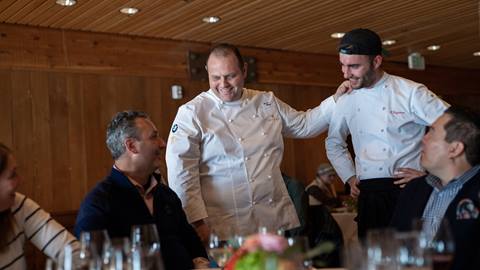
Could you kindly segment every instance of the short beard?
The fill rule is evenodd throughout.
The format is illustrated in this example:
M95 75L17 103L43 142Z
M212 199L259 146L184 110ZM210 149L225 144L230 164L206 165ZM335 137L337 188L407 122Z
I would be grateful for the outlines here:
M373 58L370 62L369 70L368 70L366 74L361 77L361 83L358 87L352 88L355 89L359 89L372 86L374 81L375 81L375 73L374 69Z

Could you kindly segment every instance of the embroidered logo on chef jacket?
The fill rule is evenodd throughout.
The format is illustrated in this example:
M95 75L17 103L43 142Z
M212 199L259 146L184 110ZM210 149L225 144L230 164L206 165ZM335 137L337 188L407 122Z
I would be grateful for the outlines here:
M457 220L473 219L477 219L479 215L479 210L475 205L471 199L466 198L459 201L457 205L456 212L456 216Z
M263 105L267 106L271 106L272 103L270 102L264 102Z
M175 123L172 127L172 131L171 129L172 133L175 133L178 129L178 125L176 124Z

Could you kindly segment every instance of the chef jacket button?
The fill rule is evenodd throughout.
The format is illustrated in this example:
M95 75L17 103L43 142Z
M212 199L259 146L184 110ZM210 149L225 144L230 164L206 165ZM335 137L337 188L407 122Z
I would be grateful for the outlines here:
M384 132L384 129L379 130L382 132Z
M384 169L381 167L380 166L379 171L382 171Z
M255 114L251 117L256 118L259 116L256 114Z
M386 148L383 148L384 153L386 150Z
M363 168L363 171L366 172L367 170L367 168Z
M357 111L360 112L360 108L357 108Z
M270 179L273 177L270 175L268 175L267 178Z
M270 155L266 153L262 156L267 157Z
M262 135L265 136L267 134L264 132L262 132Z
M389 86L386 84L385 83L384 88L387 88Z
M232 123L233 121L233 119L229 119L228 122Z
M253 200L252 205L256 205L257 203L258 202L254 201Z
M251 178L250 177L249 182L254 182L254 180L255 179Z
M382 110L386 110L386 107L382 107Z
M238 139L241 143L243 140L243 138L238 138Z
M274 202L273 201L273 199L271 198L267 201L270 203Z
M244 161L247 161L251 158L248 157L243 158L246 160Z

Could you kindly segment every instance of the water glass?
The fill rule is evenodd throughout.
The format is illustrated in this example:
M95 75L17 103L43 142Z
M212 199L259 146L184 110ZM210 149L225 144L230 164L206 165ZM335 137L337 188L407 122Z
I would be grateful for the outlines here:
M130 242L128 238L117 238L111 240L111 244L109 248L104 250L103 259L103 270L131 270L131 249Z
M309 243L307 237L301 236L297 236L295 237L291 237L287 238L287 242L289 247L288 252L289 253L290 253L291 258L298 262L300 262L301 266L301 268L305 269L309 269L312 267L313 263L311 259L305 256L309 249Z
M454 240L450 228L450 226L447 219L443 219L432 241L428 245L427 249L430 257L432 261L433 270L446 270L450 269L453 262L453 258L455 250Z
M154 224L146 224L144 225L136 225L132 227L131 239L132 245L131 253L132 267L133 270L144 270L157 269L164 270L163 260L161 255L160 242L156 225Z
M385 229L377 229L371 230L367 232L367 237L366 244L368 263L368 270L397 270L397 252L398 248L394 236L395 230L387 228Z
M420 232L416 231L411 231L409 232L399 232L395 233L395 240L397 243L398 248L397 253L397 259L398 265L400 270L405 270L407 269L412 270L431 269L431 263L426 253L426 247L425 243L424 238Z
M233 253L233 248L229 242L229 241L222 240L221 241L219 236L214 232L211 232L209 240L208 253L211 258L212 259L216 262L219 267L224 267L232 255Z

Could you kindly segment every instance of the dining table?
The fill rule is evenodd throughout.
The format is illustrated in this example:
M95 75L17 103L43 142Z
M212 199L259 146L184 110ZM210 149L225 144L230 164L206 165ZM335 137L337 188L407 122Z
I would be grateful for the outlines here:
M353 219L356 217L357 213L351 212L333 212L332 215L333 217L336 221L341 229L343 235L344 243L347 245L358 242L358 231L357 222Z

